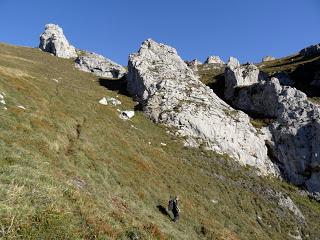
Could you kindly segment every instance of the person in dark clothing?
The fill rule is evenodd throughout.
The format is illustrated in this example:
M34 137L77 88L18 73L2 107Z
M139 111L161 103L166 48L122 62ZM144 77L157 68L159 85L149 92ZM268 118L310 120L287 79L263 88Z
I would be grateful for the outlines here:
M173 221L176 222L179 220L179 216L180 210L178 206L179 201L179 197L177 196L174 198L169 200L169 211L172 211L173 215L174 216Z

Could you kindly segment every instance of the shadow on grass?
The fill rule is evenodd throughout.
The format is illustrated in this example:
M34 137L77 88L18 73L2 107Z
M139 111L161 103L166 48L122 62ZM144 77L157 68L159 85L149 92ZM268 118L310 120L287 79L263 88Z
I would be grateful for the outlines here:
M126 78L117 79L117 80L110 79L104 78L100 78L99 81L100 86L102 86L112 91L116 91L120 94L130 97L130 96L127 90L127 83Z
M171 217L166 208L161 205L158 205L157 207L160 212L164 215L171 219Z

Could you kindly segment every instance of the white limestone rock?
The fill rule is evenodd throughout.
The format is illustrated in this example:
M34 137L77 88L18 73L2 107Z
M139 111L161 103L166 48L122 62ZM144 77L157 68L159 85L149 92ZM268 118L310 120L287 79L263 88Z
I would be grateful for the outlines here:
M265 56L262 60L262 62L266 62L275 60L275 57L271 56Z
M77 56L76 50L68 41L64 35L62 28L61 29L58 25L52 24L47 24L45 27L45 31L41 34L39 48L43 51L51 53L58 57L63 58L76 58Z
M227 67L225 71L225 79L226 77L225 86L225 98L228 100L232 98L234 94L235 88L239 87L248 86L258 82L259 76L259 70L256 66L252 64L240 65L239 61L235 58L234 57L230 57Z
M272 142L269 142L269 146L272 150L272 156L276 159L284 177L291 182L297 185L304 185L310 192L320 192L320 176L319 172L320 168L320 111L319 106L308 101L307 96L302 92L289 86L282 86L277 78L267 79L263 80L258 78L259 73L253 68L253 73L248 75L255 76L252 80L252 84L244 86L238 85L234 90L232 95L227 95L232 105L248 113L275 119L272 125L270 125L270 131L272 135ZM230 85L229 82L233 83L237 82L237 78L236 74L226 74L226 91ZM226 72L231 72L233 68L229 68Z
M133 118L135 114L135 112L130 110L125 110L127 111L122 111L119 116L121 119L126 120Z
M99 100L99 104L104 105L108 105L108 102L106 98L104 96L103 98Z
M0 93L0 102L2 105L6 105L5 96L5 94L4 93Z
M225 63L225 62L221 60L219 56L209 56L205 62L205 64L215 64L224 65Z
M103 77L113 79L118 79L123 77L126 73L126 69L122 66L101 55L95 53L83 51L79 51L79 55L75 61L75 65L79 70L87 72L90 72L100 77Z
M255 128L251 125L249 117L241 111L236 111L218 97L209 87L205 86L187 65L178 55L175 49L169 46L148 39L142 45L138 53L130 55L128 67L129 68L127 90L143 107L144 113L151 119L157 123L161 123L173 129L178 135L187 139L186 144L196 147L202 146L210 150L228 154L241 164L256 167L260 173L265 175L270 174L277 175L277 169L267 156L267 149L264 141Z

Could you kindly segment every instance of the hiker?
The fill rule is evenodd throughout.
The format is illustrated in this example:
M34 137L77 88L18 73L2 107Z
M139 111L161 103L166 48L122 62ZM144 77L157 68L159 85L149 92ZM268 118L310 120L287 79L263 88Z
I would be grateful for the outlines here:
M175 198L171 198L169 201L168 208L169 211L172 211L174 217L173 220L174 222L178 221L179 217L179 214L180 210L178 206L179 198L177 195Z

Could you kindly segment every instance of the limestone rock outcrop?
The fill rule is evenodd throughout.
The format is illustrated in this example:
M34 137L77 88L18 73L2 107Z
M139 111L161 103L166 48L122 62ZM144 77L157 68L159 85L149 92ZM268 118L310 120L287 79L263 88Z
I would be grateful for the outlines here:
M64 35L62 28L61 29L58 25L52 24L47 24L45 27L45 31L41 34L39 48L43 51L51 53L58 57L63 58L75 58L78 56L77 55L75 47L70 44Z
M249 74L256 77L251 80L252 84L244 86L240 84L234 85L240 79L235 79L238 73L230 74L233 70L232 63L226 72L226 85L225 83L226 90L230 85L234 86L233 96L228 95L232 105L248 113L262 117L271 118L275 120L269 127L272 137L269 147L274 158L278 163L284 177L296 185L305 185L310 192L320 192L320 111L319 106L308 101L307 96L302 92L289 86L282 86L277 78L266 79L259 79L256 69L252 68L253 73Z
M79 70L87 72L90 72L100 77L110 78L113 79L117 79L121 78L127 73L126 69L122 66L106 58L101 55L95 53L84 51L79 52L79 56L75 61L75 65Z
M275 60L275 57L271 56L265 56L262 60L262 62L266 62Z
M232 98L234 94L235 88L247 86L249 86L253 84L258 82L259 76L259 70L256 66L252 64L248 64L241 66L239 62L236 58L232 57L230 57L227 67L225 71L225 78L227 79L225 83L225 92L224 94L226 99L228 100Z
M219 56L209 56L205 62L205 64L217 64L224 65L225 63L225 62L221 60Z
M209 87L205 86L187 65L178 55L175 49L166 45L160 44L150 39L143 43L138 53L130 55L128 64L127 89L130 94L142 105L144 113L152 120L157 123L161 123L169 127L178 135L185 139L185 145L193 147L197 147L201 146L207 149L228 154L240 163L244 165L249 165L258 169L261 174L271 174L276 175L278 170L268 157L264 139L255 128L251 125L249 117L241 111L236 111L218 97Z

